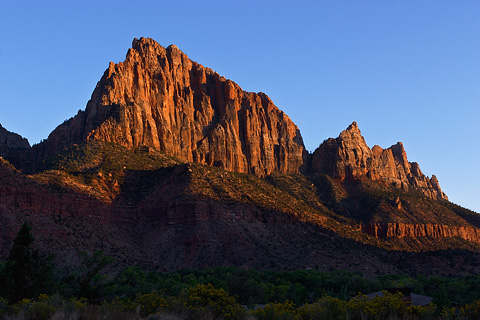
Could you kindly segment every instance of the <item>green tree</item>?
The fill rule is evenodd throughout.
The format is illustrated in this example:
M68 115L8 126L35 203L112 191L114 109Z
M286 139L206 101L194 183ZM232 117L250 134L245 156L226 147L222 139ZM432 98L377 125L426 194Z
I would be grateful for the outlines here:
M34 237L31 233L31 227L26 221L22 226L14 240L13 246L5 264L5 296L12 302L16 302L24 298L32 298L36 297L41 293L49 293L52 287L51 284L53 280L53 266L51 262L52 257L48 256L42 255L36 250L31 247L34 241Z
M245 311L243 309L238 303L234 297L229 295L224 289L216 289L210 284L205 285L200 283L199 285L183 290L180 296L180 301L184 307L186 307L189 313L191 319L199 319L208 317L215 319L223 319L227 320L232 319L240 319Z
M107 288L107 276L101 272L113 262L113 258L104 254L100 249L90 254L86 252L82 251L78 253L82 260L82 263L68 273L62 280L65 286L64 295L69 296L73 296L79 298L86 298L91 303L100 303L104 297L106 286Z

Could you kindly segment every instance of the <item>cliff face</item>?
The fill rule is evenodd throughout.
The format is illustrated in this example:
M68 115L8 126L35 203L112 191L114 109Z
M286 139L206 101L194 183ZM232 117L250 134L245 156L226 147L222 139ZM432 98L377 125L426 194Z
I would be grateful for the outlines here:
M65 147L86 140L99 140L112 142L128 147L148 146L188 161L221 167L232 171L253 173L260 176L274 172L298 172L303 164L306 153L299 130L286 114L279 110L265 94L246 93L235 83L192 61L174 45L164 48L150 38L134 39L125 61L117 64L111 63L94 91L85 111L81 112L51 133L46 143L38 148L41 159L56 154Z
M442 239L443 238L453 238L455 237L469 241L480 243L480 229L472 226L457 226L433 224L416 224L394 223L379 223L375 224L368 224L361 227L362 231L370 235L381 239L410 237L411 238L421 238L425 237Z
M385 150L375 145L371 150L366 144L355 122L336 139L328 139L309 157L305 149L298 127L262 93L257 94L243 91L238 85L191 60L174 45L164 48L150 38L134 39L124 62L111 63L98 83L85 110L55 129L44 143L34 147L35 158L37 163L56 155L65 148L89 140L107 141L130 148L145 146L177 157L185 161L220 167L230 171L249 173L264 176L274 172L285 173L301 172L311 166L314 172L321 172L341 180L366 178L388 184L404 190L414 187L427 196L436 199L447 199L434 175L429 179L421 171L417 163L409 163L401 142Z
M370 149L367 145L360 131L356 122L354 122L335 139L331 138L323 142L315 151L312 158L312 169L316 172L327 174L339 180L368 178L375 181L379 181L396 187L406 191L413 187L428 197L435 199L444 199L448 200L447 196L442 192L440 186L436 177L428 178L421 171L418 164L414 162L408 162L406 153L401 142L399 142L387 149L383 149L377 145Z
M30 147L28 140L15 133L10 132L4 128L0 125L0 156L2 156L5 152L6 154L9 150L16 149L29 149Z

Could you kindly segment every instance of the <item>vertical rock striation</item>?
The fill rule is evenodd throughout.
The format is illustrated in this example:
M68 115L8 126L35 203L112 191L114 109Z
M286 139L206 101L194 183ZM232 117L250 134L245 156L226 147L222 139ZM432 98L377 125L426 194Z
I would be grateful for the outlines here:
M174 45L164 48L150 38L134 39L125 61L117 64L111 63L94 91L85 111L80 111L77 115L53 131L45 144L37 149L41 159L56 154L67 146L87 140L101 140L115 143L132 148L144 146L160 150L188 161L221 167L228 170L255 174L260 176L274 172L290 173L299 171L307 154L299 130L286 114L279 110L265 94L245 92L235 83L191 60Z
M415 188L428 197L435 199L444 199L448 200L447 196L443 193L436 177L429 178L424 175L416 162L409 163L401 141L387 149L383 149L377 145L370 149L367 145L360 131L356 122L354 122L335 139L331 138L324 141L314 153L312 159L312 169L316 172L327 174L342 181L346 179L356 179L367 178L389 184L406 191L410 188Z
M22 159L25 158L31 147L28 140L17 134L9 131L4 128L0 124L0 156L12 162L18 162Z

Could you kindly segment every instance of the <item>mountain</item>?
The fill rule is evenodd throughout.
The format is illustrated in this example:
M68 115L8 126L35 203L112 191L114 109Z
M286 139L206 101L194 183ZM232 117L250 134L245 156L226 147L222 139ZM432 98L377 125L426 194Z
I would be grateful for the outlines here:
M28 153L30 149L30 145L28 140L15 133L11 132L4 128L0 124L0 155L7 158L16 163L22 162L27 157L26 153Z
M365 142L356 122L353 122L346 130L342 132L338 138L334 139L331 138L323 142L318 149L314 151L312 162L312 169L316 172L327 174L341 181L348 179L356 179L367 178L374 181L378 181L395 186L397 188L407 191L411 188L415 188L420 192L428 197L439 200L443 199L448 200L448 198L442 191L436 177L428 178L421 171L418 164L408 162L406 153L404 149L403 144L399 142L387 149L383 149L376 144L371 150Z
M387 149L367 146L355 121L336 138L327 139L311 154L305 150L299 129L265 94L245 92L233 82L191 60L174 45L164 48L150 38L134 39L124 62L111 63L98 83L85 110L60 125L40 144L31 147L20 137L7 131L8 139L0 139L0 192L0 217L3 221L0 239L0 255L5 258L15 234L25 219L32 223L39 248L53 250L62 264L72 264L76 250L102 249L117 260L119 267L134 264L163 270L221 265L236 265L260 268L318 268L324 270L339 268L360 271L367 274L394 272L445 274L458 271L460 260L463 274L471 274L479 272L480 220L479 215L449 202L435 176L428 178L421 171L418 164L409 162L402 144L398 143Z
M287 173L299 171L307 154L298 128L283 112L279 110L265 94L244 92L237 84L192 61L174 45L164 48L151 39L142 38L134 40L124 62L110 65L99 82L85 110L53 131L46 143L40 149L43 157L54 156L64 148L86 140L98 140L111 142L131 148L145 146L176 156L186 161L221 167L227 170L265 175L275 171Z

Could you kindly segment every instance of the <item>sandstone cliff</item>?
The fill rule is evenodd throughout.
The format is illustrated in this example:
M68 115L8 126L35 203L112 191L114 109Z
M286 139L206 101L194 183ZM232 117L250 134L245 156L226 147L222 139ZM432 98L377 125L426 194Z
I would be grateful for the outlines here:
M82 111L51 133L47 142L37 148L41 159L54 155L66 147L87 140L99 140L113 142L130 148L144 146L160 150L188 161L221 167L232 171L253 173L260 176L274 172L298 172L303 164L306 153L299 130L286 114L279 110L265 94L245 92L235 83L191 60L174 45L164 48L150 38L134 39L125 61L117 64L111 63L98 84L84 112Z
M442 192L440 186L436 177L428 178L421 171L418 164L414 162L408 162L406 153L401 142L399 142L387 149L383 149L377 145L370 149L367 145L360 131L356 122L354 122L335 139L331 138L323 142L315 151L312 158L312 169L316 172L327 174L339 180L368 178L375 181L379 181L407 191L411 188L415 188L426 196L436 199L444 199L448 200L447 196Z
M454 237L473 242L480 243L480 229L473 226L458 226L434 224L417 224L395 223L378 223L374 224L367 224L361 226L362 231L370 235L381 239L410 237L411 238L421 238L425 237L442 239L443 238L454 238Z

